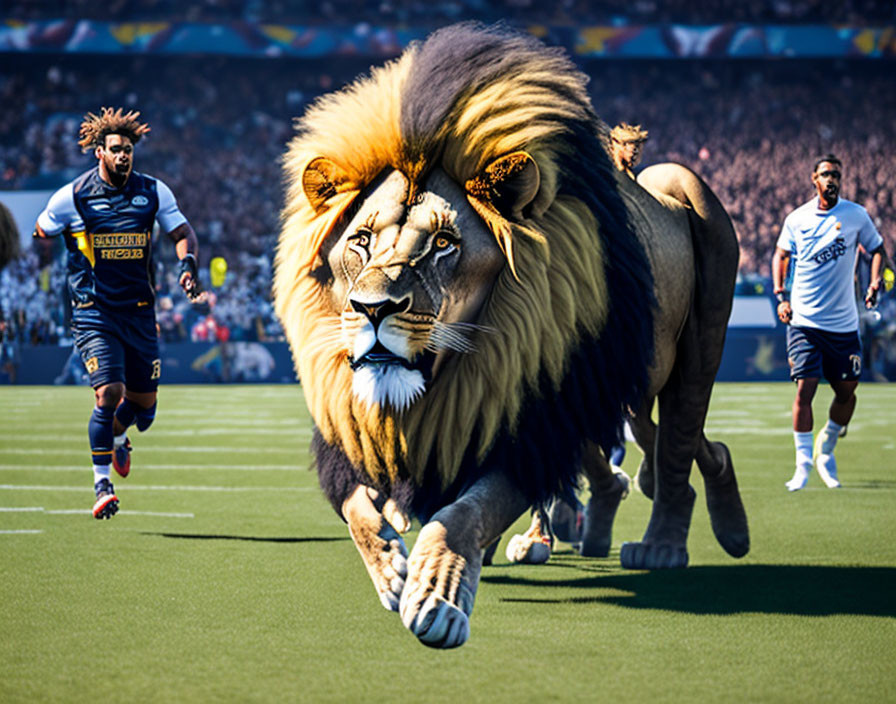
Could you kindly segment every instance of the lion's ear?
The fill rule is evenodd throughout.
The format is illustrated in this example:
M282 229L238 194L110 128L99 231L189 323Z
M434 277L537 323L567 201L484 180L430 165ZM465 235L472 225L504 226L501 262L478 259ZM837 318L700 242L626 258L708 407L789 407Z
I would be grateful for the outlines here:
M528 153L520 151L501 157L490 163L478 177L468 180L465 185L469 202L493 233L510 266L512 273L516 277L513 253L512 229L507 218L519 220L523 218L525 209L534 201L540 187L540 174L536 162Z
M516 219L522 219L526 208L532 203L538 192L540 184L540 173L535 160L526 152L518 151L499 158L493 161L486 167L481 175L467 182L466 186L469 194L487 203L504 216Z
M331 161L323 157L317 157L308 164L302 176L302 184L304 192L309 202L315 211L319 213L325 209L329 200L338 193L351 187L350 180L345 171Z

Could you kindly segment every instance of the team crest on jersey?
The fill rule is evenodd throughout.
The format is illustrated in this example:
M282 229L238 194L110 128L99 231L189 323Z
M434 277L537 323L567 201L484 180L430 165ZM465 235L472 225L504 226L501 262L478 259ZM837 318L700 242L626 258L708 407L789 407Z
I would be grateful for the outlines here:
M95 373L98 369L98 359L95 355L85 361L85 365L86 371L90 374Z
M149 200L146 196L142 195L135 195L131 200L131 205L135 207L140 207L148 205Z

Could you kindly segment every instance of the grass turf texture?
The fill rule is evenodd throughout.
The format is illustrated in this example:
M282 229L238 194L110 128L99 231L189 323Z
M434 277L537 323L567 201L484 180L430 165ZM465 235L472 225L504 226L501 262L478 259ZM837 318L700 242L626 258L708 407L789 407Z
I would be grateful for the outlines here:
M894 473L893 385L861 385L856 416L837 452L843 489L828 491L814 473L806 489L790 495L783 486L793 470L790 384L722 384L715 391L706 433L730 445L750 521L753 550L740 562L727 557L712 537L697 471L691 476L699 497L689 540L689 569L654 573L623 571L617 562L620 542L641 538L651 503L636 493L620 506L609 559L582 559L563 544L547 566L507 565L504 535L495 566L484 569L468 644L443 653L423 647L380 605L348 533L318 491L308 452L311 425L298 386L162 387L157 421L147 434L133 433L132 475L115 481L123 511L110 521L95 521L88 512L93 500L86 431L93 396L87 388L0 387L3 423L0 429L0 701L423 701L427 702L626 701L882 701L896 688L896 477ZM820 427L831 392L816 397L816 428ZM630 444L624 467L633 475L641 454ZM520 533L529 524L526 516L513 529Z

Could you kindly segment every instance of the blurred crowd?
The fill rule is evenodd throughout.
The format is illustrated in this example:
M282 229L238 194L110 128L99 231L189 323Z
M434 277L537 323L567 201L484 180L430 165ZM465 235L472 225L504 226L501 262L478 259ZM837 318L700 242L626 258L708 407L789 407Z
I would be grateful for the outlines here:
M0 190L55 189L96 163L77 148L78 126L85 112L107 105L138 109L153 130L137 149L134 168L165 180L200 237L203 275L209 287L207 264L213 256L225 258L229 270L223 285L213 288L212 304L199 310L189 305L177 287L174 247L162 237L156 247L159 322L166 340L206 339L277 340L283 334L271 310L270 279L283 196L281 157L292 134L292 121L316 96L340 86L368 68L360 59L342 57L321 62L210 57L64 57L31 55L28 64L0 70ZM621 121L640 124L649 131L642 165L673 160L690 166L711 185L733 218L741 246L741 276L750 289L769 275L772 251L785 214L814 195L809 176L815 156L832 151L844 161L844 196L866 207L893 254L896 189L890 172L896 160L896 99L888 61L824 61L592 61L585 65L596 111L611 125ZM0 306L3 318L22 341L54 342L67 337L62 256L42 271L33 252L0 274Z
M13 0L5 4L7 17L20 19L84 18L115 21L144 21L149 20L207 22L243 20L289 24L343 24L361 22L425 26L463 19L473 19L489 22L505 19L512 22L578 26L611 22L650 23L672 22L698 24L732 22L870 23L892 21L896 16L892 0L776 0L772 2L744 2L740 0L706 0L698 4L685 0L559 0L552 2L529 0L321 0L312 3L301 0L206 0L187 3L169 0Z

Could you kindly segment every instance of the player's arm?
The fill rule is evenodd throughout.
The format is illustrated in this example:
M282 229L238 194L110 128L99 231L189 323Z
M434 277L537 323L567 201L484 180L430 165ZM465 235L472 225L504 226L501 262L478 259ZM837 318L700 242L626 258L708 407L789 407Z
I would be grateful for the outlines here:
M159 209L156 217L161 227L175 244L177 256L180 262L180 270L179 283L190 301L194 303L204 302L208 296L202 289L198 275L198 239L195 232L179 209L173 194L170 189L164 182L157 180L157 185L159 200Z
M881 284L881 274L885 253L884 245L882 244L871 252L870 274L869 285L864 300L866 308L873 308L876 304L879 291Z
M43 211L38 216L32 235L36 244L40 267L45 268L53 258L55 238L68 230L74 231L83 230L84 227L74 202L74 192L72 184L67 184L52 195Z
M198 275L198 238L189 223L185 221L167 234L175 244L176 251L180 264L179 284L191 302L196 303L203 302L208 295L202 290Z
M783 323L788 324L792 317L792 310L789 298L789 294L784 285L786 278L791 255L790 251L777 246L773 257L772 268L773 290L778 303L777 306L777 314L779 318Z

